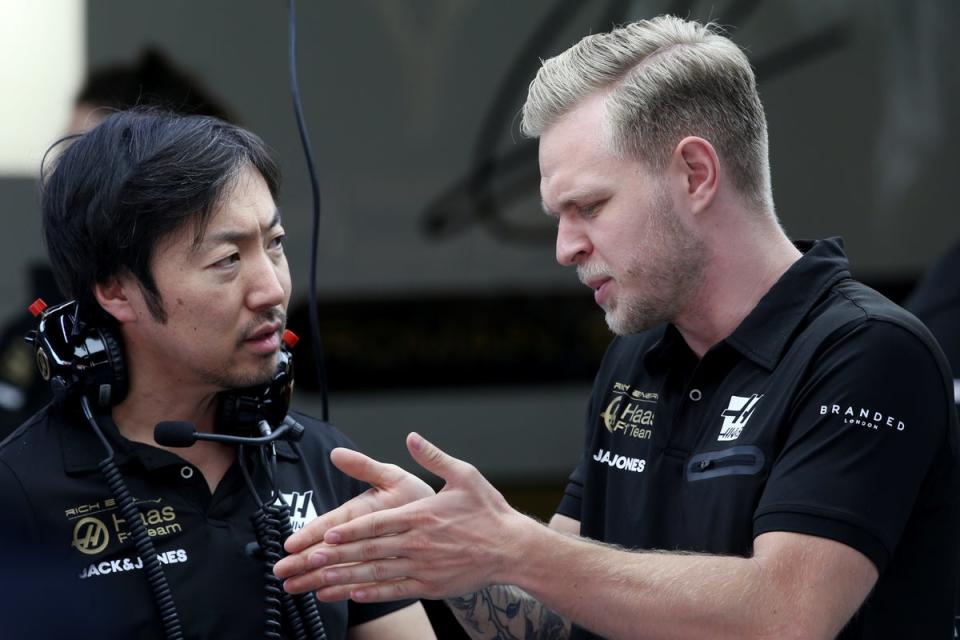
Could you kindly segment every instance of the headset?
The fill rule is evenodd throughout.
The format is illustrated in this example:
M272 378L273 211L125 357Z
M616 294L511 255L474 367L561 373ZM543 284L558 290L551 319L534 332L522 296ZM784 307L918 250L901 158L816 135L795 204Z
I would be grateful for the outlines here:
M37 299L27 308L38 320L38 328L27 333L25 341L35 347L35 362L41 377L50 383L55 398L60 401L81 395L95 399L94 406L103 411L124 400L129 386L122 342L110 329L97 326L81 319L78 302L69 301L49 308L43 299ZM219 394L215 424L218 431L243 438L263 436L259 423L264 419L272 430L281 427L289 408L293 386L293 359L290 350L299 339L291 330L285 330L282 338L276 371L268 382L255 386L224 391Z
M309 594L289 595L272 572L272 567L282 556L282 544L292 533L288 508L275 484L276 458L272 442L283 435L296 447L304 428L287 415L292 394L294 366L291 350L298 337L287 329L282 338L275 373L264 384L219 393L215 424L218 434L197 434L188 423L159 423L155 438L165 446L191 446L197 439L209 439L239 446L238 460L248 488L259 507L251 517L257 541L248 544L248 554L257 556L264 562L266 638L281 638L284 616L297 638L327 638L315 601ZM24 338L35 349L35 362L42 378L50 383L56 403L79 401L83 414L107 451L107 457L98 464L130 529L135 548L145 564L147 578L159 610L167 639L180 640L183 636L176 607L155 548L115 462L113 448L97 422L95 413L108 411L126 397L129 380L121 341L111 330L83 320L76 300L49 306L40 298L28 307L39 323ZM269 495L262 500L248 468L250 460L261 463L271 487ZM315 482L308 468L308 477L317 497Z
M121 402L127 392L128 380L126 367L124 363L122 342L115 337L111 331L93 326L80 319L78 302L70 301L49 308L44 300L38 298L27 308L38 320L38 328L27 333L24 340L35 348L35 363L42 378L50 384L56 400L63 401L70 397L80 395L96 398L95 407L104 409Z

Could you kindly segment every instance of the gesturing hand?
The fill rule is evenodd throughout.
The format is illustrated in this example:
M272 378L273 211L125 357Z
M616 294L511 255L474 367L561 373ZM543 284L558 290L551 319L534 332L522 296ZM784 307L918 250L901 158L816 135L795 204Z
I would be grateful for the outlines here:
M345 523L370 513L402 505L434 494L433 490L423 481L395 465L382 463L363 454L349 449L337 448L331 452L331 460L335 466L346 474L372 486L368 490L345 503L313 520L289 538L284 546L290 555L279 561L274 568L275 575L284 578L300 575L323 564L315 559L322 556L327 546L324 542L324 535L334 526ZM297 590L304 591L311 587Z
M274 570L290 593L316 590L318 599L325 600L383 601L412 597L440 598L472 592L493 582L510 555L512 541L516 541L516 528L525 518L510 507L502 496L473 466L448 455L416 434L408 435L407 446L416 463L447 481L437 495L422 481L395 466L382 464L355 452L335 451L334 463L347 474L375 485L373 489L309 524L287 542L286 549L295 554L278 562Z

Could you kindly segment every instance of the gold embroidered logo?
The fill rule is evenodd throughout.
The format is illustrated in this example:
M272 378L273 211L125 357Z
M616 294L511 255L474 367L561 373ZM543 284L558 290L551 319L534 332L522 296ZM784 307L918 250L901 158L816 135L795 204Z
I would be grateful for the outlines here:
M114 498L107 498L98 501L77 505L63 511L67 519L76 522L73 526L73 541L71 545L86 554L95 554L101 552L113 539L121 545L131 539L132 533L126 519L119 513L119 506ZM164 537L182 533L183 529L173 506L162 504L162 499L133 499L138 509L138 518L151 538Z
M73 541L71 545L86 555L94 555L99 553L104 550L109 543L109 533L106 525L100 519L89 516L79 519L73 528Z
M612 433L621 432L628 436L640 439L650 439L652 435L652 427L654 423L655 411L658 395L654 392L646 392L635 389L624 383L616 382L612 390L612 397L604 410L599 416L607 430Z

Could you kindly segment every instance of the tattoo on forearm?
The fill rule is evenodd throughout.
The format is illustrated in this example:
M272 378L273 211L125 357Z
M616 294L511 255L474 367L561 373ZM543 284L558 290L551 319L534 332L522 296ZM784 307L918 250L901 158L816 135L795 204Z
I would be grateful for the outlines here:
M457 598L451 598L446 601L468 633L476 640L496 639L501 640L566 640L570 633L570 623L519 588L507 585L494 585L478 592Z

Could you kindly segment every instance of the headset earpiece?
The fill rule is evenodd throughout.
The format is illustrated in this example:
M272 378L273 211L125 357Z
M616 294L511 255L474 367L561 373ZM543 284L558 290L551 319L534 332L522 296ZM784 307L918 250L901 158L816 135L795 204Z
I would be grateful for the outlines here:
M102 372L104 380L101 385L106 384L110 389L108 401L101 406L110 406L118 404L125 398L128 388L128 376L124 356L123 344L121 339L108 329L101 328L94 331L105 347L108 358L109 365L104 367Z
M39 299L28 307L35 317L39 318L38 327L26 335L25 340L35 348L36 365L41 376L50 383L55 397L61 399L83 393L100 408L107 408L121 402L128 390L128 379L121 340L108 329L90 326L80 319L78 305L75 300L48 308L44 301Z
M51 307L39 299L28 308L39 320L37 328L26 335L26 341L34 346L37 367L41 376L50 383L55 397L61 399L80 394L85 395L100 408L108 408L122 401L128 390L128 377L122 341L108 328L90 326L80 318L76 300ZM293 385L293 360L289 349L299 340L292 331L285 331L278 357L277 371L269 382L254 387L225 391L220 394L217 415L217 430L236 435L259 436L258 422L265 419L273 428L279 427L288 412Z
M286 330L283 335L275 374L269 382L257 386L220 392L216 422L216 427L218 432L247 437L257 437L262 435L258 429L259 420L265 420L274 430L281 425L288 411L292 394L294 376L293 359L290 350L299 339L292 331Z

